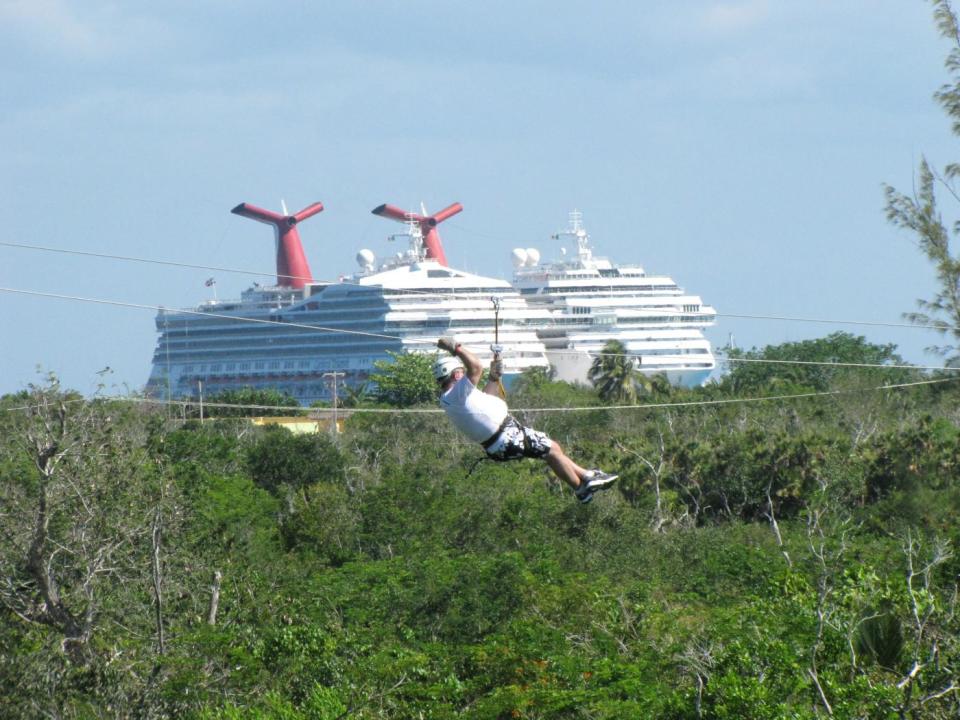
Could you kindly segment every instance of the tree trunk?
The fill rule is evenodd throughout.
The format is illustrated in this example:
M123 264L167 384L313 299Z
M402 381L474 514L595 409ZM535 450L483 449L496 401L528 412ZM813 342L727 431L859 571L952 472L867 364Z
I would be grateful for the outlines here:
M219 604L222 575L220 571L216 570L214 574L213 583L211 590L211 597L207 622L213 627L216 623L217 615Z

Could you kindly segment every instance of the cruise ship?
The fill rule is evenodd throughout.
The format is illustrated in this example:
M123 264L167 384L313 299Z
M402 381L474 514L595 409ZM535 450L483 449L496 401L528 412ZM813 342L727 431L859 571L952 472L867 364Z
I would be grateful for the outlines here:
M369 249L357 253L358 272L337 281L314 281L298 233L298 224L323 210L322 203L315 203L296 214L276 213L243 203L231 212L272 226L275 232L277 277L274 285L255 284L243 292L239 300L210 300L188 310L161 309L156 318L158 338L146 392L162 398L195 397L245 387L280 390L305 405L329 400L347 386L358 388L366 384L377 360L390 360L390 353L416 351L434 354L439 336L450 336L473 349L485 364L492 358L492 345L502 345L506 382L530 367L548 367L544 344L535 329L550 322L550 311L545 307L531 307L507 281L459 271L448 266L436 226L463 209L458 202L435 214L406 212L391 205L380 205L372 213L402 223L405 231L394 237L406 237L408 248L379 262Z
M550 322L538 327L537 334L544 344L558 380L587 383L587 374L594 359L609 340L620 340L640 371L651 375L663 373L671 383L690 387L702 384L715 368L715 359L703 330L715 323L716 311L703 303L699 296L688 294L669 277L647 274L641 266L617 265L605 258L595 256L587 233L583 228L582 213L573 211L567 230L551 237L559 243L560 260L541 263L541 253L534 248L513 250L513 285L532 308L548 310Z

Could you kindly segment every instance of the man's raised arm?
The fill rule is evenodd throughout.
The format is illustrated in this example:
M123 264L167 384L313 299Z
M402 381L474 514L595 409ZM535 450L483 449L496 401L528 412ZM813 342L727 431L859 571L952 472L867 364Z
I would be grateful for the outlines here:
M437 343L438 347L454 355L463 361L466 376L474 386L478 386L481 377L483 372L483 368L477 356L460 344L454 342L452 338L446 337L441 337Z

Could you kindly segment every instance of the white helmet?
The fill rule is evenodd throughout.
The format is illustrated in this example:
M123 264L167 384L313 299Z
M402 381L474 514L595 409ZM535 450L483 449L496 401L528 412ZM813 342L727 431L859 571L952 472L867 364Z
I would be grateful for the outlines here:
M439 358L433 365L433 374L435 379L439 381L447 377L457 369L463 367L463 363L459 358L452 356Z

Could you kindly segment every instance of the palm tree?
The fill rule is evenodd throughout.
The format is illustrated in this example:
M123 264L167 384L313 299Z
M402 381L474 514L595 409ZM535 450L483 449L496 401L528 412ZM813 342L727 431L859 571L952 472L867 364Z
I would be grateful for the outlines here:
M627 355L625 346L620 341L612 340L605 344L599 356L595 358L587 376L602 398L605 402L636 402L638 386L646 388L649 382L637 369L633 358Z
M344 385L343 394L340 399L342 406L346 408L354 408L359 407L371 399L370 386L369 382L362 382L357 385Z

